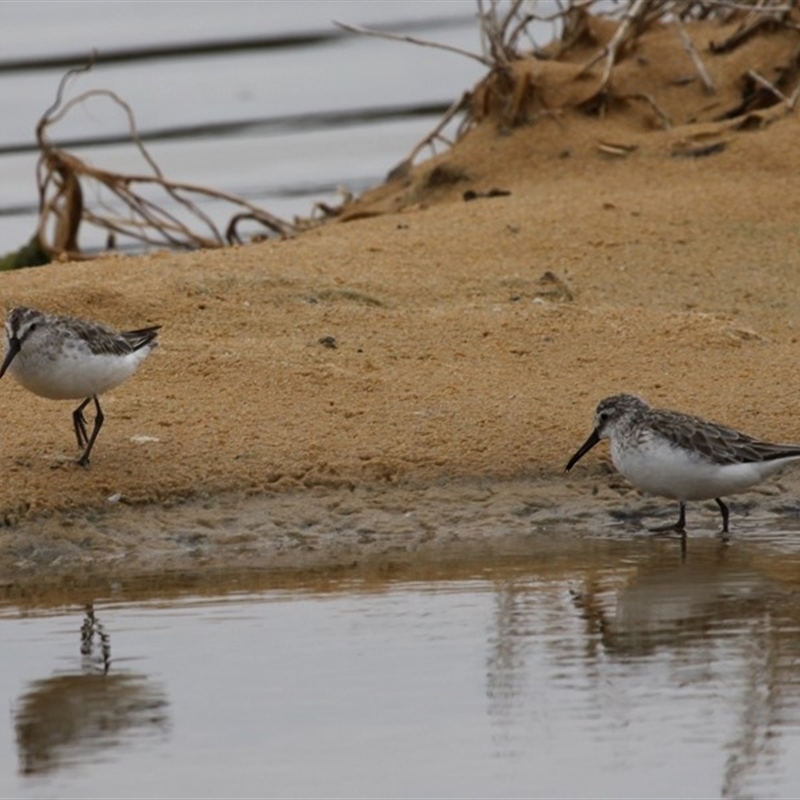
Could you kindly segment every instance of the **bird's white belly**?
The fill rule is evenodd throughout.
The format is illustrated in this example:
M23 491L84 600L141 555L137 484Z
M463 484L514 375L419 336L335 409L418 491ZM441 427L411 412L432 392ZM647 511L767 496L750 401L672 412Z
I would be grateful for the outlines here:
M638 488L649 493L683 501L711 499L744 491L779 470L789 462L797 459L777 459L773 461L720 465L663 442L639 442L637 447L620 448L612 445L611 452L613 462L618 471Z
M9 371L22 386L40 396L51 399L81 399L101 394L123 382L132 375L150 349L146 347L126 355L100 354L74 349L62 351L56 358L47 358L36 352L25 353L24 348L10 364Z

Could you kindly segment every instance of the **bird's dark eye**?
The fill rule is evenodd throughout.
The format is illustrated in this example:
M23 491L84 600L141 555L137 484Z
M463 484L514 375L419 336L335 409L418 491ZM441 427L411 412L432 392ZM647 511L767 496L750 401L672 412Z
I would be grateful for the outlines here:
M32 323L29 327L29 331L33 331L36 330L37 326L37 323Z
M609 413L605 411L598 413L598 421L602 423L606 422L609 418Z

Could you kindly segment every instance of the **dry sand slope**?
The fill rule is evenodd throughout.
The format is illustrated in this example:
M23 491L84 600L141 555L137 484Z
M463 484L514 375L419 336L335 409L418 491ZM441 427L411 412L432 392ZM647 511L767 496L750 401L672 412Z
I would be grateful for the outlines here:
M517 66L519 97L503 106L492 78L475 92L477 123L454 149L373 190L346 208L340 220L287 240L217 251L76 262L0 275L5 307L23 303L129 328L162 323L162 344L131 381L105 397L106 421L88 471L64 460L76 455L70 416L72 405L38 399L7 379L0 384L4 426L0 507L8 525L0 537L6 570L132 553L136 541L113 542L111 518L129 519L147 503L173 506L163 530L191 524L194 512L175 500L219 497L294 497L299 510L313 497L454 485L475 486L502 479L564 503L586 503L592 484L607 485L600 447L565 481L563 463L587 435L597 399L620 390L640 392L652 402L700 414L770 439L800 441L798 347L800 239L800 118L780 106L714 121L741 103L743 70L755 63L767 77L797 41L784 32L766 32L728 53L706 59L719 93L706 94L674 29L647 33L614 73L618 96L601 117L573 107L590 98L597 79L578 78L575 66L609 34L599 25L591 40L560 62L526 61ZM731 32L706 22L688 29L699 49ZM175 543L148 542L152 567ZM508 195L464 201L464 192L503 189ZM635 79L656 104L636 98Z

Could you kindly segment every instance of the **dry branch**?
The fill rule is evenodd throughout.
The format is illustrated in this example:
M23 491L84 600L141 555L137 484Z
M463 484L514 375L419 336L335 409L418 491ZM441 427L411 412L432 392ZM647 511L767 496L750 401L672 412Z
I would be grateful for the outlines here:
M471 92L466 92L450 106L434 129L415 145L407 157L389 172L390 179L396 179L407 174L417 156L424 148L429 147L435 155L435 141L441 141L452 147L452 142L444 137L442 131L453 119L459 113L469 107L472 97ZM459 130L459 135L463 135L463 130Z
M144 245L188 249L220 247L237 240L236 217L229 223L225 235L197 203L199 197L223 201L243 210L238 217L243 214L280 236L291 236L295 230L292 225L247 201L222 191L167 179L148 151L137 130L133 113L129 105L114 93L106 90L89 90L63 103L64 92L68 79L92 67L91 61L87 66L69 71L60 81L55 101L39 120L35 133L41 153L37 167L37 182L39 194L39 217L37 236L43 247L54 256L81 257L77 239L81 223L85 222ZM93 167L55 145L49 137L50 128L61 120L77 105L97 96L107 99L123 110L126 117L130 139L153 174L121 174ZM115 211L101 204L99 209L89 209L84 201L86 184L107 192L123 209ZM140 193L144 187L159 189L187 220ZM50 228L55 228L52 240L46 235Z
M642 20L647 13L651 4L651 0L635 0L625 13L621 22L608 45L600 50L583 68L580 74L582 75L589 71L597 62L605 58L605 64L597 93L604 93L608 86L613 68L616 62L619 50L631 33L634 26L638 28Z
M465 56L478 61L486 66L492 66L491 61L475 53L459 48L443 44L415 38L410 36L379 31L359 26L334 21L335 25L343 30L352 33L412 44L420 46L430 47Z
M776 86L751 68L746 74L750 78L755 82L772 94L779 100L788 104L789 100Z
M710 47L711 52L717 54L729 52L737 48L743 44L764 27L768 27L778 23L783 23L791 9L784 5L778 6L774 4L766 3L751 6L746 20L732 35L719 44L711 42Z
M689 55L694 65L707 92L711 94L716 93L716 88L711 77L686 30L680 17L676 17L676 23L683 46Z
M672 128L672 122L670 118L650 94L643 92L639 92L626 95L621 95L619 99L624 100L639 100L645 102L652 110L660 122L662 128L666 130Z

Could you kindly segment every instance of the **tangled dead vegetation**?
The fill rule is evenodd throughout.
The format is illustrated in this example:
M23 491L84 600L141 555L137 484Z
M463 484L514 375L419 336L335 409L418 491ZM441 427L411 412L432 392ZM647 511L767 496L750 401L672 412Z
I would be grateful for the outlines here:
M759 128L794 110L800 96L800 13L794 0L556 0L552 4L518 0L476 0L482 46L479 54L406 36L338 24L348 31L446 50L479 61L488 69L485 78L454 101L437 126L412 148L408 156L389 173L388 184L412 184L412 169L422 153L435 156L440 145L447 151L469 131L487 122L502 132L548 120L561 127L570 113L600 118L622 113L636 120L639 131L666 130L699 123L717 126L718 131ZM78 245L79 227L85 223L106 230L110 249L119 237L140 245L178 249L214 248L240 242L239 225L254 221L271 234L285 237L329 219L349 220L384 212L347 196L340 207L319 206L320 218L289 223L243 199L218 190L167 179L151 157L137 131L131 108L113 92L93 89L64 102L64 87L76 69L62 79L54 104L40 119L36 133L41 153L37 173L40 212L36 234L5 268L63 258L85 258ZM148 168L143 174L122 174L94 167L55 144L49 130L77 105L97 96L111 101L125 113L131 140ZM419 199L420 191L442 191L442 165L434 163L412 194L392 207L397 208ZM234 210L224 231L202 210L200 201L209 198L229 202ZM709 155L726 147L722 141L689 145L676 155ZM617 142L597 142L604 155L624 156L636 150L636 145ZM532 33L546 25L551 34L545 44L537 44ZM90 206L84 201L87 195L105 199ZM446 174L463 175L451 166Z
M643 129L669 129L682 124L716 122L743 128L760 127L780 115L793 111L800 95L800 12L790 0L618 0L558 0L554 5L520 0L477 0L483 53L469 53L430 42L344 26L352 31L458 52L486 64L489 73L475 88L458 99L437 126L389 174L389 180L408 178L413 164L423 150L435 155L439 143L449 147L475 126L487 120L506 130L548 119L557 121L571 111L602 118L621 108L638 107ZM553 33L546 45L537 45L531 34L532 28L545 22ZM444 136L445 129L458 121L453 136ZM682 58L674 58L675 43Z
M244 199L219 190L168 179L151 156L138 133L132 109L116 93L106 90L90 90L64 101L64 91L70 78L91 68L92 63L65 73L59 85L54 103L40 118L35 131L40 154L37 166L37 186L39 198L39 219L34 237L26 247L6 259L5 269L44 263L54 259L77 259L89 257L79 248L78 236L81 225L85 223L107 231L108 248L113 249L118 238L143 246L152 246L183 250L220 247L241 242L238 227L245 221L256 222L273 234L286 237L294 233L294 226ZM107 99L122 110L127 120L130 139L148 169L141 174L126 174L97 168L57 145L50 136L50 129L65 118L76 106L94 98ZM208 198L226 202L235 210L223 231L198 203ZM90 206L84 199L87 194L101 198L100 202Z
M781 113L793 110L800 95L800 14L791 3L774 0L629 0L604 14L595 2L575 2L569 3L557 17L562 34L545 47L522 54L506 34L497 33L494 51L503 51L503 58L474 92L469 112L472 124L490 116L501 125L512 127L571 109L602 117L621 105L641 105L650 126L665 129L675 125L707 121L723 122L777 107ZM667 57L664 33L679 41L685 56L681 63ZM735 76L736 85L726 87L716 75ZM762 124L764 116L739 122L746 125ZM687 104L687 89L697 99Z

